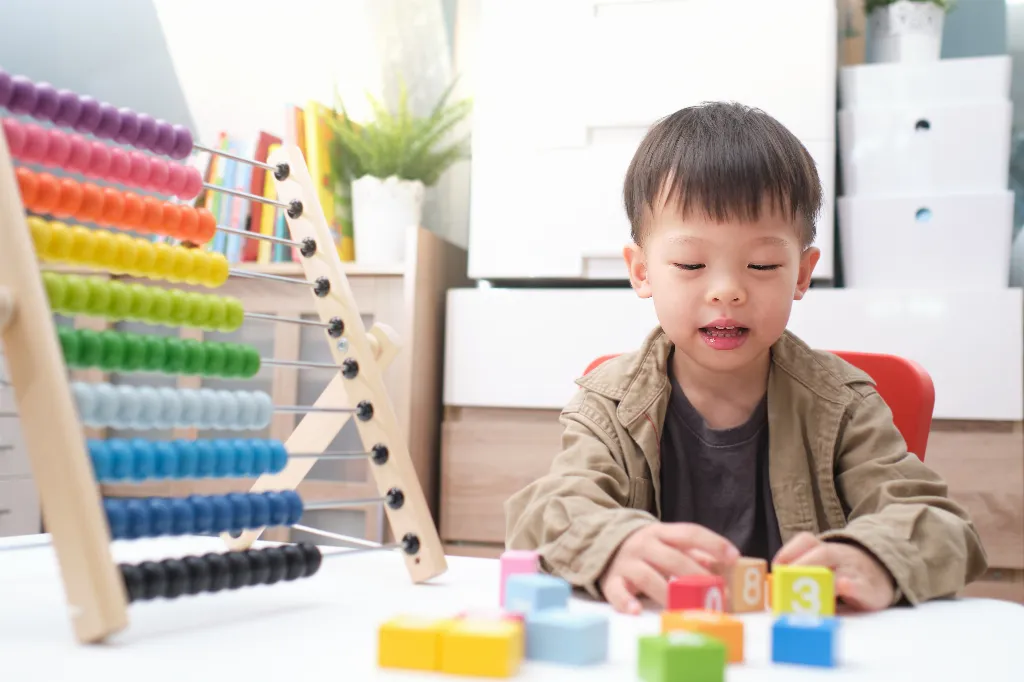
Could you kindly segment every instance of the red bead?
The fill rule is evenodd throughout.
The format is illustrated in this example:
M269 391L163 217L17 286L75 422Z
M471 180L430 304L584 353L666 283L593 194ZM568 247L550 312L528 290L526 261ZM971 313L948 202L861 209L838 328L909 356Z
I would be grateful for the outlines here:
M160 234L163 223L162 203L156 198L149 196L142 197L143 213L143 218L141 227L143 231Z
M182 241L191 241L195 243L199 227L199 217L197 211L191 207L182 205L180 213L180 221L178 227L178 239Z
M34 203L30 208L35 212L44 213L50 213L56 208L60 198L60 188L56 177L48 173L39 173L37 176L37 186Z
M200 171L196 168L190 166L185 168L187 175L186 181L182 192L177 195L181 198L187 200L195 198L203 188L203 179Z
M25 140L21 155L22 160L31 163L38 163L44 160L47 151L48 143L48 136L47 131L37 124L31 123L23 124L23 130L25 134Z
M86 138L76 135L70 137L71 148L68 160L65 169L84 174L89 166L91 153L91 148L90 143Z
M92 177L101 178L106 178L109 172L110 164L110 154L109 149L104 143L97 141L93 141L91 145L90 162L86 174Z
M121 227L132 230L139 230L143 221L144 211L141 196L130 192L125 192L123 196L125 204L120 224Z
M150 169L149 159L150 158L138 151L132 151L128 154L130 162L130 180L133 185L137 187L144 188L148 187L148 181Z
M216 232L216 220L210 211L205 208L194 208L198 216L198 229L194 240L193 241L198 244L204 244L212 239Z
M166 189L169 176L169 170L167 162L162 159L156 158L150 158L150 164L148 186L150 190L162 194L167 193Z
M68 162L71 152L71 143L67 135L61 131L55 128L48 131L48 143L46 156L44 160L48 165L64 168Z
M38 187L38 180L36 174L32 171L24 167L18 166L15 171L22 199L22 203L25 207L29 207L34 203L36 194Z
M103 195L100 187L91 183L82 183L83 195L83 199L77 215L80 220L86 222L96 222L101 217L103 208Z
M2 126L10 153L16 158L20 158L25 142L25 134L23 125L18 120L7 118L2 119Z
M80 182L70 178L62 178L60 181L60 196L57 207L54 211L54 216L62 218L67 218L75 215L79 212L84 197L84 193Z
M112 147L110 150L110 165L106 179L112 182L120 183L124 183L129 180L131 167L130 160L127 152L119 147Z
M160 233L174 238L181 239L180 232L180 227L182 223L183 206L165 202L162 206L162 223Z
M104 224L114 226L119 225L122 219L125 208L125 201L123 193L113 188L107 187L102 190L103 198L103 207L101 215L101 220Z
M668 586L668 601L666 609L673 611L691 609L715 611L724 611L725 583L723 576L703 574L674 577L670 580Z

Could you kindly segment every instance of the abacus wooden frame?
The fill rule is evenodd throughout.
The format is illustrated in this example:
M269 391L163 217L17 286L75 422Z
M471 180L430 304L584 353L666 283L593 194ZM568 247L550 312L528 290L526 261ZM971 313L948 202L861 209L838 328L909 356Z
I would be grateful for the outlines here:
M101 495L86 448L84 433L64 369L65 363L41 275L6 137L0 134L0 289L8 290L6 323L0 325L8 366L8 373L21 423L21 429L38 493L42 514L60 569L74 634L83 643L99 642L128 625L128 598L121 574L110 551L111 536L103 509Z
M343 352L335 339L324 333L333 357L340 367L345 359L355 359L359 371L351 380L337 374L319 397L316 406L352 407L363 401L371 402L374 415L368 421L354 420L366 450L379 443L386 445L390 456L383 465L369 464L368 468L382 497L392 488L400 488L405 498L399 509L384 507L394 535L400 540L410 532L419 539L418 552L404 555L409 575L414 582L423 582L446 571L447 565L442 544L419 480L404 436L401 432L380 371L394 357L395 345L392 339L385 340L382 326L375 325L371 336L366 331L319 200L319 195L298 146L282 145L267 158L270 165L287 164L290 173L283 181L275 179L278 200L287 203L297 200L303 204L302 214L298 218L286 217L292 240L299 242L311 237L318 246L313 256L299 259L308 282L324 277L331 283L327 296L319 297L312 293L318 314L324 323L335 317L342 319L347 347ZM305 415L284 445L288 452L316 453L325 450L349 418L349 414L313 412ZM260 476L251 491L296 489L316 462L315 458L290 460L283 472ZM237 539L226 533L221 536L232 549L243 549L252 545L264 530L243 532ZM378 350L382 357L374 358L374 350Z

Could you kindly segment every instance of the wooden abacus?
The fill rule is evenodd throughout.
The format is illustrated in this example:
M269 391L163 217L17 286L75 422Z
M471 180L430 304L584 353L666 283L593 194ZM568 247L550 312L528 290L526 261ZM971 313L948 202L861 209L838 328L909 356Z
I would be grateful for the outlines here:
M265 526L295 526L305 507L295 490L349 418L354 417L381 498L358 502L383 504L397 542L377 548L401 550L411 579L421 583L447 570L442 546L382 379L382 370L398 352L394 337L383 324L365 329L300 149L284 145L265 163L233 157L262 169L276 185L277 201L205 184L197 169L178 162L196 151L224 154L195 142L188 129L0 70L0 108L38 122L4 118L0 150L0 326L17 408L43 515L59 565L76 638L97 643L126 627L131 601L187 595L309 577L318 571L324 554L308 543L252 547ZM55 325L53 313L232 332L248 317L321 326L338 371L313 406L273 406L268 395L257 391L181 390L67 382L66 366L241 378L254 376L262 361L255 349L238 344L169 340L161 336L71 329ZM200 249L220 228L209 211L176 201L194 199L205 188L284 209L291 240L245 232L243 236L281 242L299 251L305 280L232 271L223 255ZM215 290L231 275L280 279L306 287L314 297L319 322L246 313L235 298L41 269L38 261ZM83 425L140 429L181 427L259 430L276 410L305 414L285 443L261 439L188 441L86 440ZM172 499L102 499L100 483L211 476L256 477L251 492ZM219 533L229 547L226 553L116 565L109 547L113 539ZM178 244L158 243L130 233L172 236ZM72 174L61 178L30 166L64 169ZM65 225L70 218L95 226Z

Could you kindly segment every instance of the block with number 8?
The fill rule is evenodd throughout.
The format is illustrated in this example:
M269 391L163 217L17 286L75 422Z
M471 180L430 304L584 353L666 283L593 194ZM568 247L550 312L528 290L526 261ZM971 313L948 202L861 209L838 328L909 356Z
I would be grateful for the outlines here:
M730 571L728 575L727 598L727 608L729 612L736 613L763 611L766 603L764 591L766 581L767 563L764 559L741 557Z
M667 610L677 611L693 609L724 612L725 582L721 576L704 574L706 575L689 575L674 577L669 581L668 588Z
M771 602L773 615L792 614L823 617L835 615L836 602L833 570L820 566L805 566L775 565L773 569Z

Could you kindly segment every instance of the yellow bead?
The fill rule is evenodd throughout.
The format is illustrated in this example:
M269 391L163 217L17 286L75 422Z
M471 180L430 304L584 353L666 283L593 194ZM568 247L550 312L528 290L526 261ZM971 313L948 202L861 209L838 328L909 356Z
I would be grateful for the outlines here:
M111 271L117 273L130 273L134 268L138 250L139 240L123 233L119 233L114 236L114 241L116 249L116 255L111 267Z
M772 592L771 599L773 615L778 616L782 614L794 614L818 616L835 616L835 600L834 573L826 567L818 566L775 565L773 569L771 585Z
M191 285L205 285L209 271L211 254L199 249L189 249L193 254L192 266L185 281Z
M48 258L48 249L53 230L49 222L37 216L30 216L27 220L35 249L39 257L44 259Z
M182 246L175 246L173 250L172 272L169 279L173 282L187 282L193 269L196 259L194 249L186 248Z
M55 231L68 233L70 241L70 248L66 260L78 265L94 266L95 262L95 254L96 242L94 238L94 231L82 225L67 226L54 224Z
M117 245L113 233L105 230L92 230L94 243L94 251L92 255L92 260L96 266L105 270L109 270L116 263L117 257Z
M214 288L222 286L227 281L229 274L229 264L224 254L215 252L209 252L208 255L209 268L204 283L209 287Z
M144 239L140 239L137 245L137 249L133 269L127 272L134 277L148 277L153 271L156 259L156 252L154 244Z
M378 667L385 668L428 671L439 671L441 654L441 634L454 624L451 619L435 619L412 616L398 616L380 624L378 631Z
M446 674L487 677L512 677L518 672L525 653L525 642L522 622L512 620L482 620L467 619L459 621L441 633L441 658L439 671Z
M51 234L48 249L48 255L51 260L56 261L67 261L71 255L73 246L72 233L65 224L53 220L50 224Z
M149 273L150 277L162 279L168 279L172 273L174 256L172 247L166 243L159 242L153 244L155 255L154 263Z

